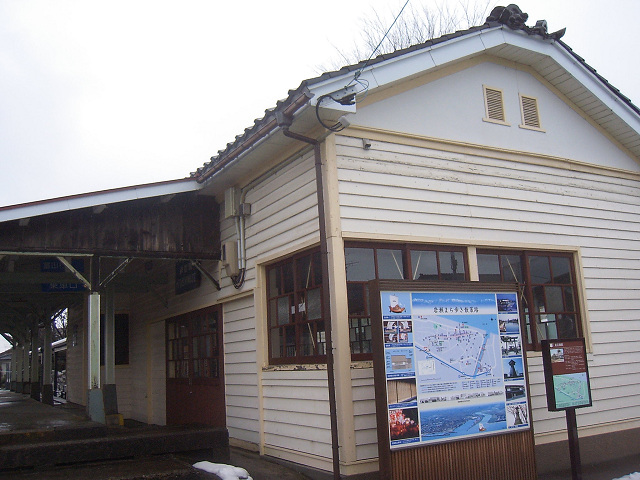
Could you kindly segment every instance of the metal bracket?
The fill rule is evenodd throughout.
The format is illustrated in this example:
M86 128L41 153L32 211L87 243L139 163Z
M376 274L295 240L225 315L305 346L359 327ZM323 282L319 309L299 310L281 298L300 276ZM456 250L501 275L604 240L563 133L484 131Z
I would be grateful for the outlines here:
M217 290L220 291L221 287L218 281L214 279L212 275L205 270L202 266L199 260L191 260L191 264L214 285Z

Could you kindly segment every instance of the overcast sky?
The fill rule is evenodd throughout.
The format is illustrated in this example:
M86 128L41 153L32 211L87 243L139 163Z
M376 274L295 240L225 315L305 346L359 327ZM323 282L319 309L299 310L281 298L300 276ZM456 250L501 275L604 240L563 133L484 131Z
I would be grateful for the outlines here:
M399 11L403 0L243 1L184 1L0 0L0 206L90 191L186 177L239 134L304 79L319 75L319 66L331 64L337 55L335 46L348 51L360 35L361 19L375 9L381 12ZM564 41L635 103L640 104L637 48L640 44L640 29L631 28L640 13L640 2L617 0L613 9L601 1L560 1L522 0L517 4L529 15L528 26L543 18L548 21L550 32L567 26ZM413 7L430 2L410 0Z

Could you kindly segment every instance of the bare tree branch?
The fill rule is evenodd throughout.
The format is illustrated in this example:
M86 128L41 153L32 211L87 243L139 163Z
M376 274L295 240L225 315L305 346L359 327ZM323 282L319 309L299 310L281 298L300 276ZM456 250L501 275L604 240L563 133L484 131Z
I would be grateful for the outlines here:
M384 35L392 24L402 4L397 7L395 12L391 10L384 14L373 9L369 15L360 18L361 29L359 38L352 49L347 50L334 46L336 53L336 58L327 65L318 67L319 72L337 70L346 64L355 64L370 57L392 52L436 38L449 33L483 24L488 13L490 4L489 0L459 0L457 4L451 3L444 0L440 0L433 2L420 4L417 8L409 4L385 38ZM379 44L379 49L375 51Z

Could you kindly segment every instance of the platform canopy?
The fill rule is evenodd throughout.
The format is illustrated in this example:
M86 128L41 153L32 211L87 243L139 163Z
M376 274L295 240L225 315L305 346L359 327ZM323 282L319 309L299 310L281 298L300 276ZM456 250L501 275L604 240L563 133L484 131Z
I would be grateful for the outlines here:
M201 269L201 261L220 259L219 206L213 197L200 194L200 185L192 180L186 179L119 189L0 208L0 333L12 343L27 336L27 330L47 322L62 309L81 303L88 292L99 292L110 286L117 292L144 292L169 283L167 263L174 264L179 261L187 261Z

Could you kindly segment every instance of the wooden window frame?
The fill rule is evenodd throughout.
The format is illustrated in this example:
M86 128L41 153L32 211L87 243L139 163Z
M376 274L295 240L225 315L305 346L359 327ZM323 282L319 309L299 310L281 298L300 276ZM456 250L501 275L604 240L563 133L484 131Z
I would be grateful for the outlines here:
M346 250L352 248L373 249L375 279L353 281L347 279L347 304L349 305L349 293L354 286L360 285L362 293L364 310L363 314L351 314L349 306L348 317L351 355L352 361L367 361L372 360L371 343L367 349L367 342L371 342L371 318L367 298L366 286L369 280L380 279L378 256L378 250L401 250L404 280L413 280L413 270L411 258L411 253L418 251L436 251L438 278L434 281L448 281L441 269L441 253L457 252L462 254L464 271L461 278L456 280L469 281L469 268L467 252L467 247L454 245L434 245L414 243L394 243L351 241L346 241L344 247L346 256Z
M522 281L517 283L520 292L521 312L520 322L523 341L528 351L541 351L541 340L545 339L538 332L536 317L550 315L574 315L575 337L580 337L584 335L584 330L582 322L581 299L574 253L569 251L526 250L492 249L478 249L475 255L497 255L501 265L500 256L520 256ZM553 258L566 258L569 262L571 281L567 283L555 283L552 264L549 265L551 277L551 282L541 283L536 283L531 280L530 263L531 257L547 257L549 261ZM535 305L534 296L534 289L537 287L555 287L570 288L573 299L573 310L564 309L541 312L535 312L529 306ZM567 305L566 290L562 292L563 306ZM479 272L480 281L492 282L492 280L481 278L483 272ZM506 281L500 268L500 282ZM548 303L544 294L545 305ZM555 319L552 323L557 323Z
M267 331L269 364L274 365L299 364L326 363L326 346L325 313L323 309L323 296L322 287L323 281L320 260L320 248L316 248L297 253L265 267L267 310ZM319 298L320 318L308 319L309 292L319 292ZM277 309L278 301L287 298L288 319L286 323L279 322ZM298 269L299 262L304 261L308 256L310 260L309 273L305 279L301 278ZM293 333L293 344L274 345L273 335L277 335L286 342L287 331ZM312 354L304 354L305 346L304 341L307 330L310 334ZM273 271L279 280L278 291L271 291L270 277ZM287 279L285 273L289 266L293 278ZM285 286L285 282L293 282L290 290ZM295 349L293 354L288 354L287 349ZM278 355L274 355L274 347L279 349Z

